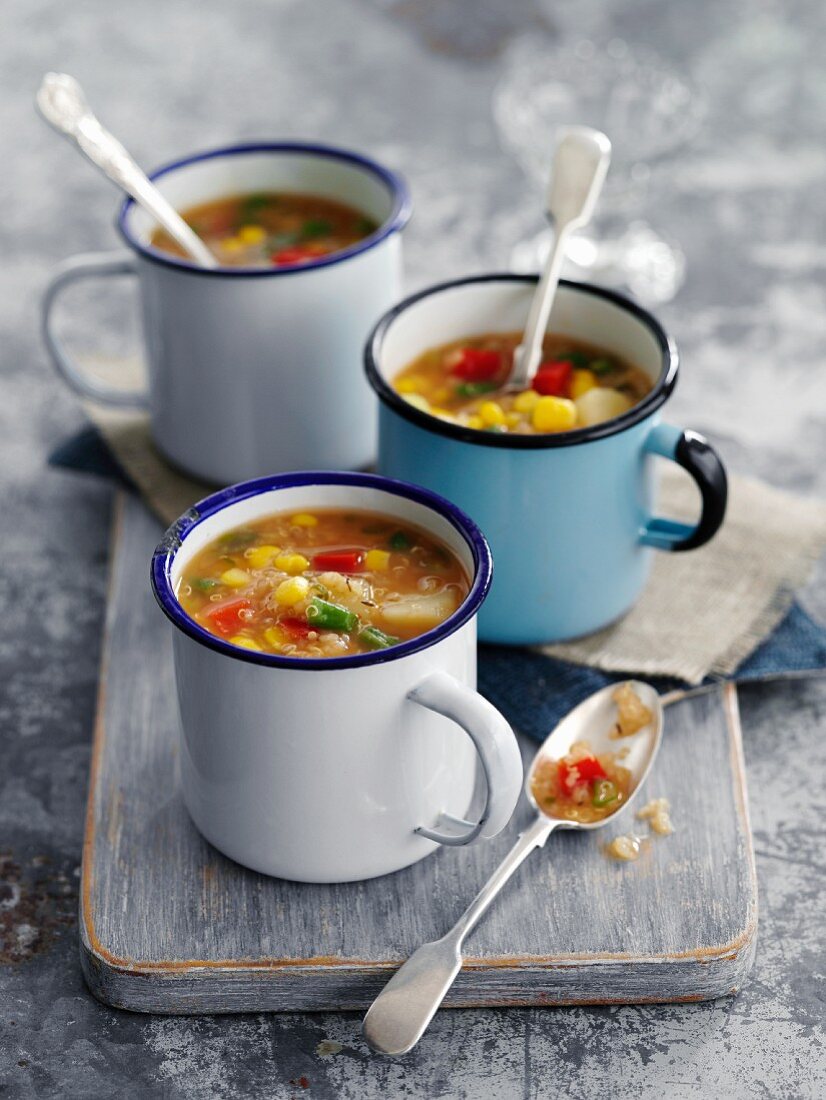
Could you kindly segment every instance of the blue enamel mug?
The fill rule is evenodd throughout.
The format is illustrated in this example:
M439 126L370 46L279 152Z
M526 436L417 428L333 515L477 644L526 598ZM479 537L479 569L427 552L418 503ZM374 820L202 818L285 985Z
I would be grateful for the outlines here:
M379 398L379 471L386 476L417 483L446 497L468 513L484 531L492 549L496 570L491 592L478 620L482 641L512 644L536 644L572 639L600 629L628 613L645 587L654 551L692 551L710 540L724 520L727 494L726 472L717 454L700 434L661 422L661 409L673 392L678 377L678 355L674 344L651 313L614 291L583 283L561 281L548 329L608 349L647 372L653 387L641 402L616 419L564 433L535 435L484 433L436 418L412 406L391 387L393 377L424 351L455 340L493 332L511 333L524 328L537 277L496 273L436 285L406 299L383 316L368 339L365 355L367 377ZM701 495L701 515L694 525L656 515L657 455L675 461L693 477Z

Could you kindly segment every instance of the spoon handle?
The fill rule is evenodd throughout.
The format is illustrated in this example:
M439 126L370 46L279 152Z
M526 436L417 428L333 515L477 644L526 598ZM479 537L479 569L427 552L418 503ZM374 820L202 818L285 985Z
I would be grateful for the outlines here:
M66 74L47 73L36 97L37 106L46 121L72 141L89 160L153 216L187 253L194 260L203 267L214 268L218 266L214 255L152 183L117 139L103 127L89 108L78 82Z
M576 126L563 129L555 151L547 207L555 228L554 238L545 268L532 302L522 342L515 350L512 371L505 388L510 392L529 388L541 361L543 342L565 255L565 249L569 232L586 224L590 220L610 163L611 145L606 135L588 127Z
M461 969L463 940L477 923L506 883L530 853L543 845L558 823L538 815L525 832L521 834L508 854L450 931L441 939L421 945L397 971L370 1007L363 1021L363 1032L371 1048L381 1053L392 1055L404 1054L413 1048L423 1034Z
M544 340L555 295L565 257L567 239L572 225L556 223L551 251L530 308L522 341L514 352L513 367L507 383L509 390L521 391L529 388L540 364Z

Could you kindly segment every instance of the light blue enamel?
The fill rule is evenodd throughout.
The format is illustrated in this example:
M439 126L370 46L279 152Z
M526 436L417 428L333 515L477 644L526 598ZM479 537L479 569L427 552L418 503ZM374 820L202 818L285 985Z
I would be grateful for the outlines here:
M663 548L692 529L666 520L654 520L654 453L672 458L682 431L659 423L659 412L618 433L568 447L521 449L475 445L422 429L382 403L380 409L379 470L383 475L418 483L443 495L466 511L483 529L495 558L492 589L479 617L479 637L486 642L533 644L575 637L602 628L628 611L642 592L651 566L652 546Z

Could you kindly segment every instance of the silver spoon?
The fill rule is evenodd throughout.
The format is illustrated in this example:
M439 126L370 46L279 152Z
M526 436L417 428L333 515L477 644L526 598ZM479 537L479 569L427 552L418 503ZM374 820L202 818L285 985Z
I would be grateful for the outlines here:
M124 148L99 122L88 106L81 87L75 79L67 74L47 73L37 93L36 104L45 120L74 143L88 159L154 217L196 263L203 267L214 268L219 266L216 257L161 194Z
M563 130L554 154L547 209L555 228L554 239L532 302L521 344L515 350L512 370L503 387L504 392L522 391L530 388L542 358L542 346L563 264L569 234L590 221L610 163L611 144L607 136L601 132L587 127L570 127Z
M629 806L646 778L660 746L663 724L663 707L658 693L650 685L637 681L629 681L639 698L652 711L652 721L636 734L620 741L609 738L616 721L616 706L612 698L617 685L610 685L589 697L562 719L539 749L528 772L524 791L537 815L454 926L440 939L420 946L397 971L370 1007L363 1021L363 1032L371 1049L387 1055L401 1055L412 1049L422 1036L461 969L463 941L523 861L535 848L542 847L551 833L558 828L592 830L615 821ZM628 798L615 813L597 822L585 824L548 815L538 807L532 793L532 782L537 763L547 756L554 760L565 756L574 742L587 739L595 755L627 746L628 752L621 762L632 774L631 787Z

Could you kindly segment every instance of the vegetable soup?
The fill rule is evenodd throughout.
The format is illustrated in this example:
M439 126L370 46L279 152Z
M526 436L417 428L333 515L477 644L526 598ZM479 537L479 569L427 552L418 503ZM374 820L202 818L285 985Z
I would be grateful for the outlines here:
M307 512L274 514L223 534L194 556L181 579L176 594L184 610L203 628L235 645L249 650L294 657L339 657L381 650L418 636L439 625L458 609L471 588L467 575L455 554L440 540L413 525L379 513L320 509Z
M263 192L230 196L191 207L181 212L183 218L203 240L224 267L276 267L300 265L350 247L374 232L379 227L376 222L354 207L316 195L287 192ZM164 230L158 228L150 241L155 248L186 258L186 254Z
M652 390L652 382L642 370L612 352L566 336L546 335L543 344L543 359L530 390L508 394L495 392L504 384L512 368L514 352L521 341L522 333L491 334L466 338L428 350L402 369L393 380L393 387L415 408L444 420L481 431L523 434L557 433L590 426L624 414Z

